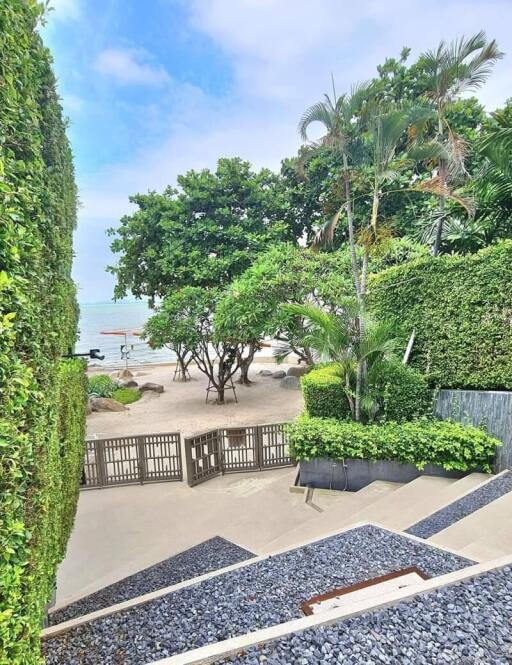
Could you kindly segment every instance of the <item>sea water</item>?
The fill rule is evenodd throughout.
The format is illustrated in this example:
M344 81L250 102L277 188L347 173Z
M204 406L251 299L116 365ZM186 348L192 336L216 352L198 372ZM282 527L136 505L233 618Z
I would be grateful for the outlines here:
M153 313L145 301L121 302L109 301L90 304L80 304L79 339L75 349L77 353L85 353L94 348L100 349L100 353L106 357L103 361L93 360L89 362L90 366L120 367L125 366L128 359L128 366L153 363L172 362L175 358L175 354L168 349L153 350L139 336L146 321ZM103 334L111 332L127 332L126 341L124 335ZM124 355L128 352L128 358Z

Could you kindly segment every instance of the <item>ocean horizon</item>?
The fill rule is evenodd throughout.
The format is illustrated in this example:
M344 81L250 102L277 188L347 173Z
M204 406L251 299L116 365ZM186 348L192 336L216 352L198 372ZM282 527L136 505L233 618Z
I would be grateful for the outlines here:
M146 301L138 300L126 300L112 301L106 300L93 303L80 303L79 336L75 349L76 353L85 353L94 348L98 348L105 357L104 361L96 360L89 361L89 366L119 367L161 363L174 361L176 357L174 353L168 349L153 350L139 337L144 325L153 312L149 307ZM110 334L115 333L126 333L126 337L122 334ZM128 359L124 354L128 353Z

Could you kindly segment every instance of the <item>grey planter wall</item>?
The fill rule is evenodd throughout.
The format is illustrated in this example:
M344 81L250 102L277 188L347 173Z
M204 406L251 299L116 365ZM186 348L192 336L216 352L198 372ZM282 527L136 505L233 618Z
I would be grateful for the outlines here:
M435 410L437 415L444 419L449 419L468 424L479 425L484 424L488 432L503 442L503 446L498 449L495 468L497 472L507 469L512 469L512 392L498 391L452 390L443 389L439 392Z
M422 475L429 475L458 478L466 474L455 472L448 472L437 466L429 465L420 471L414 465L397 463L390 461L376 461L352 459L345 460L346 469L341 461L326 459L317 459L313 460L300 462L300 485L326 489L356 491L377 480L405 483L409 482Z

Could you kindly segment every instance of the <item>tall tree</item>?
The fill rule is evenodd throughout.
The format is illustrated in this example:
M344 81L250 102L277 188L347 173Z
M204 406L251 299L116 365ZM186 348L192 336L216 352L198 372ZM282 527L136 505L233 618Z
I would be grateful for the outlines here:
M504 55L499 50L495 40L488 41L484 32L480 32L471 37L464 37L449 43L442 41L435 51L426 51L420 58L419 63L427 77L426 86L426 95L431 101L436 112L437 130L432 147L437 150L438 174L429 184L429 191L439 194L437 229L434 244L432 250L434 255L438 254L441 246L445 213L445 203L450 194L450 183L466 175L465 161L467 145L460 135L454 132L447 119L447 109L462 93L478 89L487 79L495 62Z
M178 176L178 189L167 188L163 194L153 192L131 196L131 201L139 207L137 211L122 218L120 226L108 232L114 237L111 248L119 257L117 264L108 268L117 278L116 297L123 297L130 291L137 297L147 296L151 299L166 295L169 290L186 286L217 287L228 283L250 265L256 255L276 241L295 240L292 230L283 222L283 199L278 188L279 177L266 169L256 173L252 171L248 162L235 158L219 160L216 171L189 171L186 175Z

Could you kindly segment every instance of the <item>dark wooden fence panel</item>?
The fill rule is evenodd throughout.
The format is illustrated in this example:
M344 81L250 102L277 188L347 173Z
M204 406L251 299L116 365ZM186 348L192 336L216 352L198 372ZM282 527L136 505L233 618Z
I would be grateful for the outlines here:
M290 455L285 423L218 429L185 439L185 446L187 465L187 475L189 485L194 486L221 474L267 469L294 465L294 461Z
M180 433L163 433L134 436L87 440L82 481L82 487L89 488L94 488L128 484L163 481L182 481L183 473L181 454L181 440Z
M222 473L221 446L219 432L218 430L213 430L193 437L185 438L185 451L186 457L188 482L190 486L194 486L203 482Z

